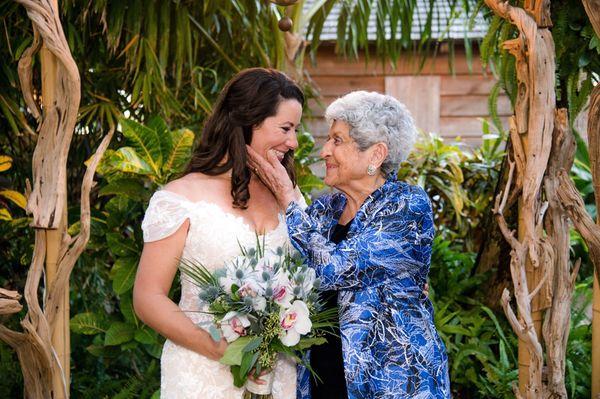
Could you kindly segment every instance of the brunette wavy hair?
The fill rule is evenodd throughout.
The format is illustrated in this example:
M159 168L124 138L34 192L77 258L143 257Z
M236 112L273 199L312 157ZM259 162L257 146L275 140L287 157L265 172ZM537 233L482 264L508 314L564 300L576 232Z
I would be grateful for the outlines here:
M258 126L267 118L275 115L281 101L289 99L296 100L304 106L304 95L299 86L283 73L274 69L250 68L239 72L225 86L214 105L213 111L205 123L199 143L184 174L199 172L213 177L232 170L231 191L234 207L245 209L250 196L248 186L252 174L247 165L247 154L246 145L251 143L254 128ZM296 182L294 167L293 151L289 150L285 155L282 162L295 186Z

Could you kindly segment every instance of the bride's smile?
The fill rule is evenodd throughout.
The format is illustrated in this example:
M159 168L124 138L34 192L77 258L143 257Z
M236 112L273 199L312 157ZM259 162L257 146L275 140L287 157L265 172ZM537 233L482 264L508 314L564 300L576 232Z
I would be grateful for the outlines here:
M294 150L298 147L298 143L296 135L299 126L302 113L302 107L300 103L294 99L285 99L280 102L275 115L268 117L258 126L253 129L253 136L250 145L254 150L266 158L268 153L271 149L281 163L284 159L285 155L289 152Z

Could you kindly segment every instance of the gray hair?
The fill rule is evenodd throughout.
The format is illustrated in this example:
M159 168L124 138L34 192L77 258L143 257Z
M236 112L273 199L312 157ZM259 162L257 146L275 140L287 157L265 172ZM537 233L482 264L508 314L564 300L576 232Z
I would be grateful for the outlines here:
M387 175L396 173L401 162L407 158L416 140L417 133L414 121L406 106L393 97L375 92L353 91L336 100L327 107L325 117L330 125L337 120L347 123L350 127L349 135L357 144L360 151L364 151L376 143L383 142L388 146L388 155L381 166L382 174Z

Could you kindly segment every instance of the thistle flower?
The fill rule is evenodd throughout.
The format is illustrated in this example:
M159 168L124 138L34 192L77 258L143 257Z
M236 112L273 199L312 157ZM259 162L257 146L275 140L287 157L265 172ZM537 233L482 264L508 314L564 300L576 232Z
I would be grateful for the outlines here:
M219 283L226 293L231 294L232 286L233 285L240 287L244 285L247 281L255 280L256 274L248 258L241 256L235 258L233 261L229 262L225 265L225 275L219 278Z

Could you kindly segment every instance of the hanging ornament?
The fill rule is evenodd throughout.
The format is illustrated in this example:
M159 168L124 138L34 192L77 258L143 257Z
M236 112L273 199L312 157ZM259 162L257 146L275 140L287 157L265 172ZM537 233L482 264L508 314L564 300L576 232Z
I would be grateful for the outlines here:
M286 16L283 16L278 22L278 26L281 31L285 32L290 31L293 25L293 23L292 19ZM277 5L286 7L289 6L294 5L299 0L271 0L269 1Z
M290 30L291 30L293 24L292 19L286 16L285 16L278 21L278 26L281 31L286 32Z

